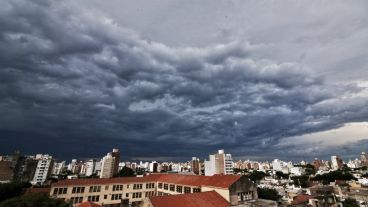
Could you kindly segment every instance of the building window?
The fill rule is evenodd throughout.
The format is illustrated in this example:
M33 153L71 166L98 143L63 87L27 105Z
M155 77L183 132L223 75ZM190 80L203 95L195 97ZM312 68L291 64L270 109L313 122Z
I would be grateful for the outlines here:
M97 196L88 196L88 201L93 202L99 202L99 195L95 195Z
M73 204L81 203L83 201L83 197L71 197L70 202Z
M181 193L182 193L182 186L176 186L176 192Z
M111 196L111 200L121 200L122 198L122 194L112 194Z
M108 190L109 188L109 186L107 184L105 187L105 190Z
M150 192L145 192L145 197L149 197L153 196L152 193L152 191L148 191Z
M92 192L100 192L101 190L101 186L90 186L89 190L90 194Z
M199 188L193 188L193 193L201 192L201 189Z
M85 187L74 187L73 186L72 191L73 194L78 193L84 193Z
M128 198L129 197L129 193L126 193L126 197Z
M239 192L238 195L238 202L243 201L252 200L253 198L253 192Z
M107 195L104 195L104 199L107 199Z
M134 184L133 187L133 189L142 189L143 188L143 184Z
M170 191L175 191L175 185L170 185Z
M53 195L66 194L67 192L67 188L54 188Z
M154 183L147 183L146 185L146 189L150 189L154 188Z
M134 192L132 198L141 198L142 197L142 193L140 192Z
M158 183L158 188L161 189L162 189L163 184L162 183Z
M184 193L191 193L191 188L189 187L184 187Z
M168 184L164 184L164 190L168 190Z
M119 191L123 190L123 185L113 185L113 191Z

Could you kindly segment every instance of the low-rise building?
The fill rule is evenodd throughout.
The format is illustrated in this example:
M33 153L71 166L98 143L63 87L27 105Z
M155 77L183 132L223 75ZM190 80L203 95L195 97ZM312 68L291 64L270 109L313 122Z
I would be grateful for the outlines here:
M3 182L10 182L12 180L13 176L13 171L11 167L12 167L12 162L10 161L0 161L0 183Z
M170 174L153 174L148 176L138 177L127 177L103 179L85 179L63 180L52 185L50 195L57 198L61 198L76 204L86 201L94 202L101 205L118 206L123 204L140 205L145 198L155 196L159 196L185 194L211 191L215 191L232 205L237 205L258 199L256 184L251 181L246 176L232 175L224 175L204 176L192 175Z

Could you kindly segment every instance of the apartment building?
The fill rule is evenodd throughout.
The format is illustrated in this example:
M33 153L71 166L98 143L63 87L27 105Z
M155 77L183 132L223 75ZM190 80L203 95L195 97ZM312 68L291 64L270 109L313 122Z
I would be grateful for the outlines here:
M35 171L33 179L31 182L32 185L42 185L49 177L51 173L53 165L53 157L47 154L37 154L35 159L38 160L37 166Z
M209 161L205 161L205 175L207 176L211 176L217 174L233 174L233 169L234 165L233 163L231 154L226 154L225 155L224 150L218 150L218 152L217 154L209 155Z
M50 195L57 198L61 198L71 202L75 205L86 201L90 201L105 206L129 206L127 205L137 206L141 204L145 198L156 196L175 195L201 192L214 191L220 195L228 202L232 205L236 205L257 199L257 185L244 176L232 175L199 176L197 175L163 174L154 174L142 177L133 177L101 179L85 179L65 180L52 184Z
M113 153L108 153L107 155L102 158L101 163L101 169L100 178L109 178L113 177L114 173L115 166L115 157L111 154Z

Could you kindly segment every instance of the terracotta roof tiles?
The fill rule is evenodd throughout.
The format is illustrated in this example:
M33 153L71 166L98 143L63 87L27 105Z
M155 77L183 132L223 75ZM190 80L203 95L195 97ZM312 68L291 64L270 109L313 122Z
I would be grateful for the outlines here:
M229 203L220 195L217 192L213 191L207 191L209 192L196 193L186 194L174 195L162 196L154 197L150 197L151 204L155 207L189 207L187 206L194 207L228 207Z
M86 201L88 202L84 202L76 206L77 207L102 207L102 206L92 202Z
M78 185L95 185L114 184L119 183L123 184L128 183L153 182L160 182L178 184L182 185L195 186L208 186L222 188L228 188L232 184L236 182L241 176L237 175L222 175L206 176L192 175L170 174L152 174L147 176L141 177L123 177L119 178L99 179L75 179L63 180L53 184L53 187L61 186Z

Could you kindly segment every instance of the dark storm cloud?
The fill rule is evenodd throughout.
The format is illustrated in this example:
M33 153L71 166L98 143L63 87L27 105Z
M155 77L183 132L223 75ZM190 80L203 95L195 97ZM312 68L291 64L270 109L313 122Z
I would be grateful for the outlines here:
M348 122L368 120L367 98L357 96L363 89L353 84L345 85L328 83L305 65L294 62L279 62L264 58L254 58L260 47L243 41L239 41L200 48L192 47L170 47L156 42L144 40L136 34L104 16L70 6L68 2L20 1L2 1L0 11L0 149L4 151L19 148L32 152L43 149L60 157L100 155L115 146L120 147L126 157L167 157L180 159L196 155L204 156L220 147L243 156L271 155L281 138L334 128Z

